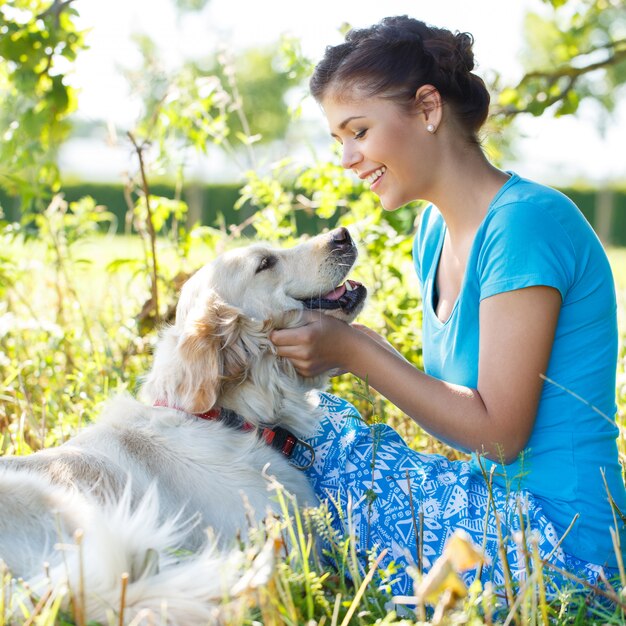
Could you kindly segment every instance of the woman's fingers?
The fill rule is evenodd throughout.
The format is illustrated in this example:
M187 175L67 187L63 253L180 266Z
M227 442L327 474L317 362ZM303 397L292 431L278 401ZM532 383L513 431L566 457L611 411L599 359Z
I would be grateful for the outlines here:
M320 321L320 314L308 311L303 311L301 319L303 324L295 328L281 329L270 332L270 340L278 347L301 345L311 340L311 329L307 327Z
M299 329L283 329L279 330L275 330L270 333L270 339L275 346L282 349L297 346L298 342L297 339L298 335L295 331Z
M296 328L276 330L270 334L270 339L276 347L278 355L289 359L300 374L304 376L314 376L341 366L338 361L338 348L341 344L339 337L341 331L348 328L347 324L336 319L317 312L308 312L303 313L302 319L305 324Z

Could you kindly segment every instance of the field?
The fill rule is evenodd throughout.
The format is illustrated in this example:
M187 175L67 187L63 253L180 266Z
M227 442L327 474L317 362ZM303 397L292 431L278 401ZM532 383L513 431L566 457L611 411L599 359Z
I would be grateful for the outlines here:
M153 319L144 312L150 293L145 247L139 238L101 235L79 238L73 243L55 236L36 238L26 242L5 240L0 255L0 448L4 454L23 454L64 441L95 417L108 395L123 390L135 391L148 367L156 332ZM322 567L306 549L276 565L262 588L255 589L233 623L382 624L413 623L421 616L387 614L385 596L372 584L352 585ZM515 607L502 615L494 614L486 591L472 588L468 597L447 612L442 623L527 623L584 624L589 623L624 624L624 610L604 607L587 593L566 594L546 605L535 587L521 591ZM397 245L395 265L400 271L389 276L368 268L366 252L361 264L361 280L375 287L368 309L360 320L385 333L405 354L414 348L413 361L420 365L419 329L406 327L404 313L413 305L415 325L419 322L419 302L404 240ZM178 246L164 238L158 241L162 310L174 300L179 279L212 257L224 242L217 236L195 239L183 254ZM354 380L344 376L336 380L334 389L359 406L367 420L384 420L395 426L416 449L459 456L423 432ZM626 329L626 249L610 249L609 254L614 271L620 310L621 341L618 389L621 461L626 464L626 381L622 366ZM51 601L36 612L24 607L24 623L81 624L74 607L66 615ZM0 626L5 625L14 585L6 574L0 604ZM399 306L389 298L401 288L407 290L406 300ZM346 548L344 567L355 567ZM287 532L307 534L305 530L289 525ZM311 576L302 577L303 567Z

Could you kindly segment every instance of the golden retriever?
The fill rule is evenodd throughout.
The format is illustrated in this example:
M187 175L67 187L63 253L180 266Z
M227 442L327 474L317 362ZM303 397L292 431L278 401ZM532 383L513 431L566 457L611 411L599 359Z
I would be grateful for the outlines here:
M142 392L144 403L124 395L111 401L98 421L61 446L24 457L0 458L0 557L14 574L23 578L36 590L48 576L54 586L67 577L73 590L83 584L85 609L88 619L104 620L120 607L120 577L127 572L126 609L128 618L148 609L159 615L165 601L168 623L193 624L211 620L211 603L228 592L225 549L239 533L245 534L251 509L261 518L269 511L279 512L268 486L267 472L296 497L299 505L317 502L305 476L287 456L316 425L319 418L315 390L324 386L326 378L306 379L299 376L288 361L277 357L268 336L272 329L297 326L303 310L312 308L350 322L362 308L366 295L366 287L345 278L357 258L357 248L345 228L339 228L286 250L256 244L228 251L195 273L182 288L174 324L162 331ZM219 548L207 540L206 528L213 528ZM84 534L79 550L74 539L79 529ZM181 551L196 553L195 558L181 558Z

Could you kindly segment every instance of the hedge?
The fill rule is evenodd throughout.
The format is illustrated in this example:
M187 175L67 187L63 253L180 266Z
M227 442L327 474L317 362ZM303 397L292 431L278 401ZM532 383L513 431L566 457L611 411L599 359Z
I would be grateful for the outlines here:
M241 185L236 183L212 184L208 185L191 183L187 186L181 197L189 206L190 221L216 227L240 224L252 215L254 208L246 204L238 210L234 208L239 196ZM86 183L64 183L62 190L63 196L70 203L86 196L92 196L97 203L106 206L107 210L114 214L117 220L116 228L118 233L124 233L127 208L123 185L114 183ZM323 220L314 215L299 211L295 215L296 226L299 233L314 233L325 227L334 225L335 220ZM21 203L19 198L9 195L0 187L0 207L8 221L19 221L21 214ZM171 198L175 197L175 189L173 185L158 183L150 185L150 194ZM254 230L248 229L245 234L253 234Z
M620 246L626 246L626 190L601 191L592 189L562 188L561 191L571 198L596 230L605 243ZM188 184L182 198L189 204L191 220L206 225L218 227L223 224L240 224L252 214L253 208L247 205L236 211L234 206L239 197L240 185L235 183L229 184L209 184ZM98 203L106 206L117 218L117 232L124 232L125 217L127 209L122 185L110 183L68 183L63 186L64 197L69 201L75 201L87 195L92 196ZM300 211L296 215L296 222L299 233L314 233L325 227L332 226L334 221L323 220ZM21 213L20 199L9 195L0 188L0 207L9 221L19 221ZM173 198L175 193L174 186L167 184L158 183L151 186L151 194Z

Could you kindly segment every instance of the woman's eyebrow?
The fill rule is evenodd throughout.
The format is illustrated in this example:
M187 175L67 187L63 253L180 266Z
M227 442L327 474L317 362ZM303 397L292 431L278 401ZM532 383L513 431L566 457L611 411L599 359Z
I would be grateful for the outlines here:
M338 129L343 130L347 125L347 124L356 119L361 119L365 117L366 116L353 116L346 118L344 121L339 124Z
M353 120L365 118L367 116L352 116L347 118L338 125L338 130L344 130L348 123L349 124ZM330 136L333 138L337 138L337 135L331 131Z

